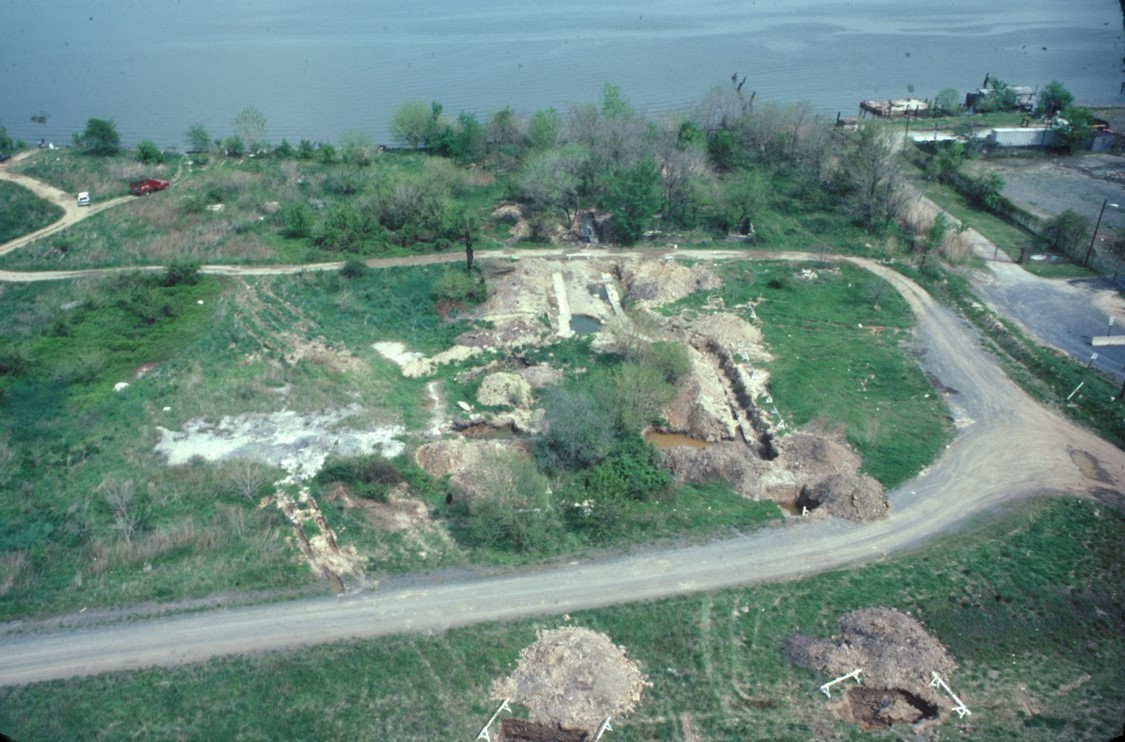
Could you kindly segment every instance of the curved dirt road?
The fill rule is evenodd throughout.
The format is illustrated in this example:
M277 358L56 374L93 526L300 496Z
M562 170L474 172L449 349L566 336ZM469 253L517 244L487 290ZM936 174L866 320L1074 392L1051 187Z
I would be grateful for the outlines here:
M964 427L942 457L921 476L891 494L891 515L881 522L856 524L840 521L786 521L786 526L709 544L459 582L222 610L89 628L0 637L0 684L7 685L151 666L198 662L217 655L273 650L346 639L409 632L432 632L470 623L550 614L799 576L866 561L914 546L976 514L1011 500L1046 492L1089 493L1120 501L1125 484L1125 458L1121 451L1039 406L1001 373L991 357L979 349L974 330L905 277L872 261L850 257L850 261L886 278L907 299L917 316L917 340L924 353L921 365L947 390L945 398ZM683 250L676 255L696 259L811 259L803 255ZM302 268L225 269L221 272L258 273L310 270Z
M11 171L5 166L31 156L34 151L20 153L0 167L0 179L14 183L30 191L39 197L63 208L64 214L59 220L34 232L6 243L0 246L0 256L8 253L41 238L61 231L90 216L130 200L131 196L123 196L86 207L77 207L76 194L66 192L35 179ZM17 274L16 275L36 275L35 274Z

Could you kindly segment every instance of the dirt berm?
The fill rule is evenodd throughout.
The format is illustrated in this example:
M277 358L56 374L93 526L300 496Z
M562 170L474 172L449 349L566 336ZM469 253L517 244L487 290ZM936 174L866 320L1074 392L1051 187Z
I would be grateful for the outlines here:
M866 727L883 727L898 723L917 724L939 719L952 708L952 701L937 688L931 687L932 673L937 672L946 683L958 665L939 640L927 632L921 622L906 613L883 607L869 607L850 612L839 619L840 634L827 640L801 634L793 635L784 649L786 659L791 663L814 670L827 682L861 669L859 684L849 679L828 690L834 698L843 698L833 709L840 717Z

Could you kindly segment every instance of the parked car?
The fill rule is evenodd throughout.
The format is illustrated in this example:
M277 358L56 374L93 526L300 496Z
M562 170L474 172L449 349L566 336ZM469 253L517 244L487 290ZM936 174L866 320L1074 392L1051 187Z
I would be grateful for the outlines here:
M89 206L91 202L89 192L84 191L77 194L77 205L80 207L85 206Z
M166 189L170 185L170 181L150 178L130 183L130 194L139 196Z

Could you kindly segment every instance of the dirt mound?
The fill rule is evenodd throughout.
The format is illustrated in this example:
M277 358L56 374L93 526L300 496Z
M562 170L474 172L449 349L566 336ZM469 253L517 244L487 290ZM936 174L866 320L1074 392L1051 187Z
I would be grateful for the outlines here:
M787 469L800 474L807 480L838 474L858 471L862 463L862 457L847 445L843 426L830 427L819 421L814 421L800 430L789 434L775 441L778 457Z
M889 512L889 504L882 486L875 480L869 476L856 473L830 475L816 480L804 486L796 503L800 507L813 511L822 510L830 515L858 522L863 522L885 518Z
M484 463L494 457L511 453L519 444L509 440L451 438L426 444L418 448L414 454L415 461L430 475L437 478L449 475L451 484L459 491L472 495L475 491L475 474Z
M723 441L703 448L673 447L661 450L661 461L675 481L682 483L728 481L736 493L751 499L761 499L769 495L761 488L761 480L770 465L759 458L754 450L741 441Z
M527 381L531 388L536 389L561 383L564 379L564 375L562 371L547 364L537 364L521 369L517 372L523 379Z
M716 274L704 267L683 265L677 262L637 261L621 265L620 276L627 299L650 305L658 305L673 302L699 290L712 290L721 286L721 280Z
M532 231L524 213L523 206L512 202L501 202L492 212L493 219L499 223L509 225L509 233L508 242L516 242L529 238Z
M787 661L816 671L827 681L861 669L861 685L848 688L844 695L845 703L836 710L843 717L865 726L886 726L893 723L911 723L936 718L951 702L930 686L933 671L945 679L958 667L955 661L938 639L929 634L918 620L897 610L881 607L871 607L850 612L839 620L840 635L828 640L799 634L790 639L784 650Z
M595 731L607 717L617 718L634 710L640 702L642 690L647 684L638 664L626 657L624 649L613 644L608 636L583 627L570 627L540 632L536 642L522 650L517 668L509 677L493 682L492 695L513 700L527 707L532 721L568 730Z
M530 406L532 401L530 384L520 375L510 372L496 372L484 378L477 392L477 399L480 404L488 406L500 406L526 408Z
M804 428L774 441L778 454L773 460L763 456L763 450L741 438L721 441L703 448L675 447L661 449L661 461L676 481L681 483L719 481L730 482L735 492L750 499L771 499L783 504L806 507L813 517L834 516L856 521L865 521L884 518L890 510L883 487L875 480L858 472L863 460L842 439L842 428L828 428L817 422ZM698 425L688 434L701 438L708 428ZM706 408L687 405L688 418Z
M735 357L749 361L772 361L772 356L765 348L760 330L737 315L727 312L701 315L691 321L690 327L693 343L696 347L728 349Z
M706 441L733 440L736 436L736 423L731 414L724 387L716 374L713 366L705 356L690 346L686 346L692 366L676 395L664 412L666 431L681 433Z

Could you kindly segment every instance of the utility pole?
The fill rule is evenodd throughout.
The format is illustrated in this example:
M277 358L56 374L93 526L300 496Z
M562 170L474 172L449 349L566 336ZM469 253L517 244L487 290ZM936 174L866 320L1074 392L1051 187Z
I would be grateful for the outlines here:
M1090 243L1083 262L1083 267L1087 267L1094 248L1097 235L1106 207L1111 206L1118 209L1117 203L1109 204L1108 199L1104 199L1092 234Z

